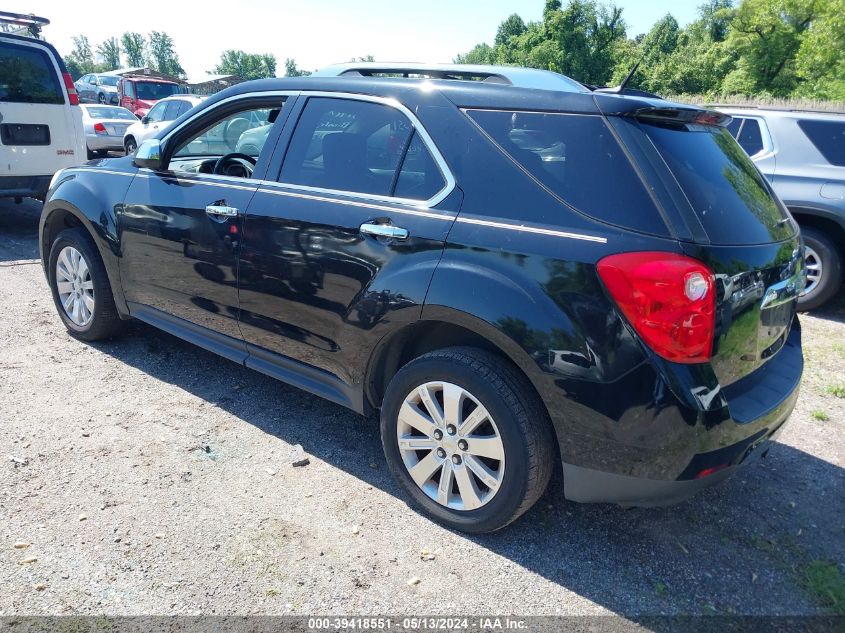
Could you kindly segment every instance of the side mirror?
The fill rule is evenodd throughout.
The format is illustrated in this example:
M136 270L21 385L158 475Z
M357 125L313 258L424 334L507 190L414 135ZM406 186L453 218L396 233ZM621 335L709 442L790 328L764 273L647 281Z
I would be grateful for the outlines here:
M161 164L162 150L160 141L157 139L148 139L143 141L137 149L132 162L138 167L153 170L157 170L161 168Z
M149 117L145 115L141 118L141 122L145 125L149 123Z

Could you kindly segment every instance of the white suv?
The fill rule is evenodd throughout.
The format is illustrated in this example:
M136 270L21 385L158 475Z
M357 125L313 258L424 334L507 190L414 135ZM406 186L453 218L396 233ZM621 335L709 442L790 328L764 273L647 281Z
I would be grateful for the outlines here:
M78 95L61 57L51 45L37 38L0 32L0 162L0 197L27 197L44 198L53 174L58 170L80 164L87 159L86 146ZM0 13L0 19L5 25L17 23L14 14ZM16 16L31 21L33 16ZM39 19L41 24L48 24L47 20Z
M203 101L206 96L188 95L181 94L165 98L157 102L141 120L134 123L128 127L124 135L124 147L127 154L133 153L141 142L167 127L170 123L189 110Z

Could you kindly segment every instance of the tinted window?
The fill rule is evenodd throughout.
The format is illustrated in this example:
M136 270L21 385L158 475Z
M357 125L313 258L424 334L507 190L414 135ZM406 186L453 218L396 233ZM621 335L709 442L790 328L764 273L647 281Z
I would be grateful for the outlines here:
M120 78L118 76L114 76L108 75L110 76L99 76L98 81L99 85L110 86L117 86L118 82Z
M176 119L180 115L183 110L183 101L169 101L167 105L164 116L164 121L171 121Z
M407 147L412 130L409 120L395 108L365 101L325 98L311 98L304 109L290 143L280 177L281 182L337 190L390 196L400 161Z
M394 195L398 197L419 200L427 200L431 198L446 186L444 178L431 154L419 135L415 131L404 158L395 188Z
M683 190L713 244L747 244L768 243L788 238L793 234L790 223L781 221L787 217L775 200L766 183L748 156L724 128L714 126L642 124L642 128L655 145Z
M51 59L44 50L31 47L0 43L0 102L34 103L43 104L61 104L65 103L63 90Z
M85 108L90 119L124 119L133 121L137 121L137 118L131 112L124 108L121 107L81 106Z
M179 93L180 89L178 84L162 83L147 81L139 81L134 84L138 99L154 101Z
M760 152L764 149L762 136L759 122L754 119L746 119L739 134L738 141L740 145L746 152L749 156L753 156Z
M802 120L798 122L798 125L828 162L837 166L845 166L845 121Z
M666 234L666 227L651 199L629 161L601 117L578 115L477 110L468 112L469 116L510 156L539 181L560 198L580 211L603 221L651 233Z
M207 123L203 129L182 142L174 154L175 158L185 158L193 156L218 157L234 152L245 153L257 159L260 154L272 128L272 122L276 120L281 109L281 105L277 108L271 108L264 105L260 107L253 107L234 112L228 111L224 116L219 115Z
M122 81L120 90L122 90L123 94L128 97L133 98L135 96L133 83L129 81Z

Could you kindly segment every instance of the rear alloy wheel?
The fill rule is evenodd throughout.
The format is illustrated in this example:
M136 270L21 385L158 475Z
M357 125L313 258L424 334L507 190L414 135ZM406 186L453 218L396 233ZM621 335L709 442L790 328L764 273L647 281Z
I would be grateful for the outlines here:
M382 443L389 467L414 504L431 518L453 529L476 533L488 532L504 527L530 508L545 491L555 462L554 435L545 409L527 379L503 358L476 348L454 347L431 352L412 361L399 370L388 386L381 412Z
M823 232L811 227L802 227L801 231L805 242L805 263L807 270L807 277L805 286L798 300L798 309L804 311L810 310L820 307L838 292L842 284L842 263L840 254L836 246Z
M91 238L82 227L63 230L53 242L49 259L49 280L55 304L60 317L71 335L86 341L91 341L110 337L120 332L124 325L117 312L108 278L101 259Z

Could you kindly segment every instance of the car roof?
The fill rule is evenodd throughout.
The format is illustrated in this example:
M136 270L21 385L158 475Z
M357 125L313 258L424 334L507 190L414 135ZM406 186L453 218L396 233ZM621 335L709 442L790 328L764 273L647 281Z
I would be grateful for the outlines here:
M781 108L771 108L747 106L729 106L717 105L712 108L730 114L740 116L753 116L767 118L814 119L823 120L828 119L841 120L845 117L845 113L841 112L821 111Z
M623 114L646 108L673 108L689 110L701 110L697 106L673 103L662 99L629 95L585 91L575 92L529 88L490 82L443 79L391 78L377 78L362 76L335 76L314 75L303 77L291 77L264 79L242 82L213 95L204 102L204 107L210 107L218 101L241 94L260 92L289 91L293 92L306 91L348 93L395 99L409 106L420 104L433 92L439 93L460 108L503 108L527 111L556 111L599 114Z

